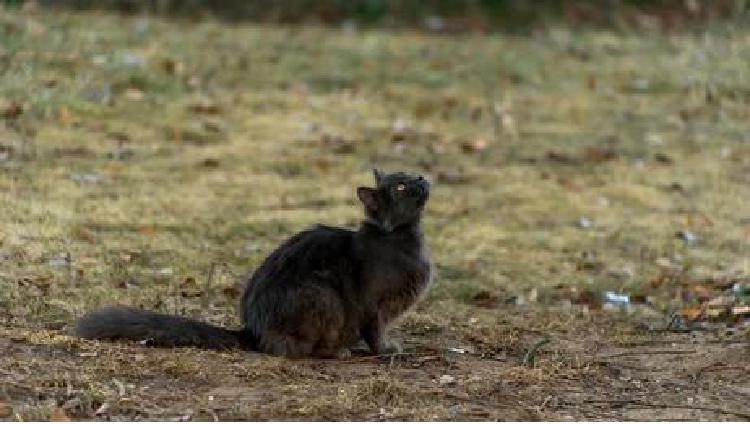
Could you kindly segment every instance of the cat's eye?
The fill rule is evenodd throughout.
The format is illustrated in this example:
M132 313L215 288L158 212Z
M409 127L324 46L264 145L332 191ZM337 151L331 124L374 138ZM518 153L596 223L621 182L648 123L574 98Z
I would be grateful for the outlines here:
M406 189L406 185L403 183L399 183L396 187L397 191L404 191Z

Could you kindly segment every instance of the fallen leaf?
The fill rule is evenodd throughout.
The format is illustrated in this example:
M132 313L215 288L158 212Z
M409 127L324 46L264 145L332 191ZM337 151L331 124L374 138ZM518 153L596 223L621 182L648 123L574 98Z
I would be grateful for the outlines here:
M713 222L710 217L703 213L695 214L690 213L685 218L685 225L692 227L698 227L713 226Z
M465 140L461 142L461 148L464 153L475 153L480 152L486 150L488 146L488 141L484 138L479 137L469 140Z
M111 131L107 133L107 136L113 140L114 141L121 143L125 143L131 141L131 138L127 133L119 131Z
M648 305L652 303L646 295L640 294L634 294L630 296L630 300L632 304L637 304Z
M604 270L606 265L603 261L598 260L594 257L584 257L577 260L576 265L576 270L581 271L591 271L598 272Z
M240 290L238 288L234 287L226 287L222 289L222 293L229 298L234 299L238 298L240 294Z
M602 304L600 296L599 296L591 290L583 290L579 293L574 287L571 291L570 289L567 294L572 304L583 305L588 307L593 310L597 310L602 308Z
M694 307L687 307L680 310L679 315L684 318L692 321L697 319L701 317L703 313L703 309L698 306Z
M575 192L581 192L584 188L581 183L575 180L565 177L561 177L557 179L557 183L567 190Z
M674 161L670 156L664 153L657 153L654 155L654 159L658 162L664 164L672 164Z
M55 87L58 83L57 79L52 77L48 77L41 80L43 86L47 88L51 88Z
M63 409L58 407L53 410L50 417L50 421L59 422L67 422L71 421L71 419L66 413Z
M475 106L477 107L472 108L470 113L470 117L471 121L476 122L480 121L482 117L484 108L480 106Z
M61 123L67 125L78 123L79 121L78 117L66 106L61 106L58 112L58 118Z
M142 235L147 236L153 236L156 232L156 227L152 225L142 225L138 228L138 232Z
M675 192L679 193L681 192L685 192L685 188L681 183L677 182L673 182L665 186L665 190L669 191L670 192Z
M475 294L472 298L472 302L477 306L487 308L493 308L497 307L500 301L498 297L486 290L481 290Z
M223 134L227 132L227 127L225 123L219 120L215 119L207 119L202 122L203 129L209 132L217 134Z
M203 296L203 291L201 290L197 290L187 291L185 290L180 292L180 295L184 298L197 298Z
M690 285L689 290L691 291L695 298L701 301L706 301L714 297L714 293L711 288L701 284L695 284L691 286Z
M163 70L167 73L173 75L182 73L184 69L184 66L182 62L179 62L169 58L167 58L162 61L161 65Z
M434 113L435 109L435 105L432 101L427 99L422 99L424 100L419 101L415 107L414 114L416 118L421 120L425 119L429 117Z
M334 153L343 154L353 153L356 147L356 143L354 140L345 138L341 136L336 135L322 134L320 139L320 143L332 150Z
M96 236L94 232L87 228L83 227L82 227L77 230L77 234L76 234L78 238L87 242L91 244L95 244L97 240L96 241Z
M595 91L597 88L597 77L594 75L589 75L587 79L587 88L592 91Z
M454 108L459 105L459 100L456 96L452 95L448 95L443 99L443 103L446 108L450 109Z
M21 115L24 111L23 104L19 102L15 101L11 101L11 102L3 106L2 111L0 114L3 118L10 119L14 119Z
M318 158L314 161L313 165L318 172L323 174L327 174L330 170L332 164L331 161L325 158Z
M3 401L0 401L0 418L6 418L11 416L13 411L11 406L7 403Z
M221 112L221 107L214 102L208 99L203 99L193 104L188 106L189 110L195 113L210 114L217 114Z
M736 316L741 315L745 315L750 314L750 305L745 305L743 306L737 306L732 308L732 314Z
M594 147L590 147L584 150L583 159L589 162L600 163L614 160L618 158L618 154L614 150L606 148Z
M219 167L220 163L218 159L212 158L207 158L200 162L202 166L208 168L214 168Z

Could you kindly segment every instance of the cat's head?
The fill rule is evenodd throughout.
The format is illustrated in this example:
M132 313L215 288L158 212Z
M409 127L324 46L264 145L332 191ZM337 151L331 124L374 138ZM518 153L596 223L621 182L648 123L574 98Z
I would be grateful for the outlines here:
M398 227L418 222L429 196L430 188L429 182L420 175L412 175L402 172L384 174L375 169L373 172L376 183L376 188L362 187L357 188L357 195L364 206L366 215L369 221L379 226L382 230L389 232Z

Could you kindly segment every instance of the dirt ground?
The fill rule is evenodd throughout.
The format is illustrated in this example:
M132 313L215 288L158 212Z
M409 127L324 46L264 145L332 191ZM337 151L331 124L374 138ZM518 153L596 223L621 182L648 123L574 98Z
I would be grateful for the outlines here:
M153 349L134 345L83 343L47 333L4 330L2 342L3 391L16 406L15 417L44 419L40 411L51 411L77 419L250 420L284 419L363 420L689 420L745 421L749 419L750 370L747 363L748 342L720 334L645 333L633 329L632 322L601 315L571 316L507 306L501 311L457 312L444 326L428 327L413 316L396 332L406 347L404 354L392 357L356 356L348 360L286 360L248 352L221 353L189 349ZM525 356L536 346L533 364L524 364ZM612 337L632 340L625 343L612 343Z
M0 347L0 420L92 419L145 420L345 420L750 420L750 123L750 31L733 23L681 34L547 28L526 36L435 36L408 32L245 25L0 8ZM238 326L237 299L244 277L282 240L315 223L353 227L362 219L354 187L370 183L372 167L427 173L436 184L425 217L425 232L436 264L436 284L426 298L391 331L405 352L393 357L356 356L347 360L288 360L248 352L150 348L136 344L81 341L64 335L76 317L100 305L118 303L189 316L232 327Z

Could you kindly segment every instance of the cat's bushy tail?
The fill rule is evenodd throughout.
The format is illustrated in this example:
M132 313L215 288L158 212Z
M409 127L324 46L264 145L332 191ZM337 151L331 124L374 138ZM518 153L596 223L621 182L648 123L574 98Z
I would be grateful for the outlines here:
M72 330L74 335L87 339L122 339L138 341L148 345L166 347L189 346L211 349L254 348L249 336L242 330L230 330L188 318L149 311L123 306L108 306L86 314L79 319Z

